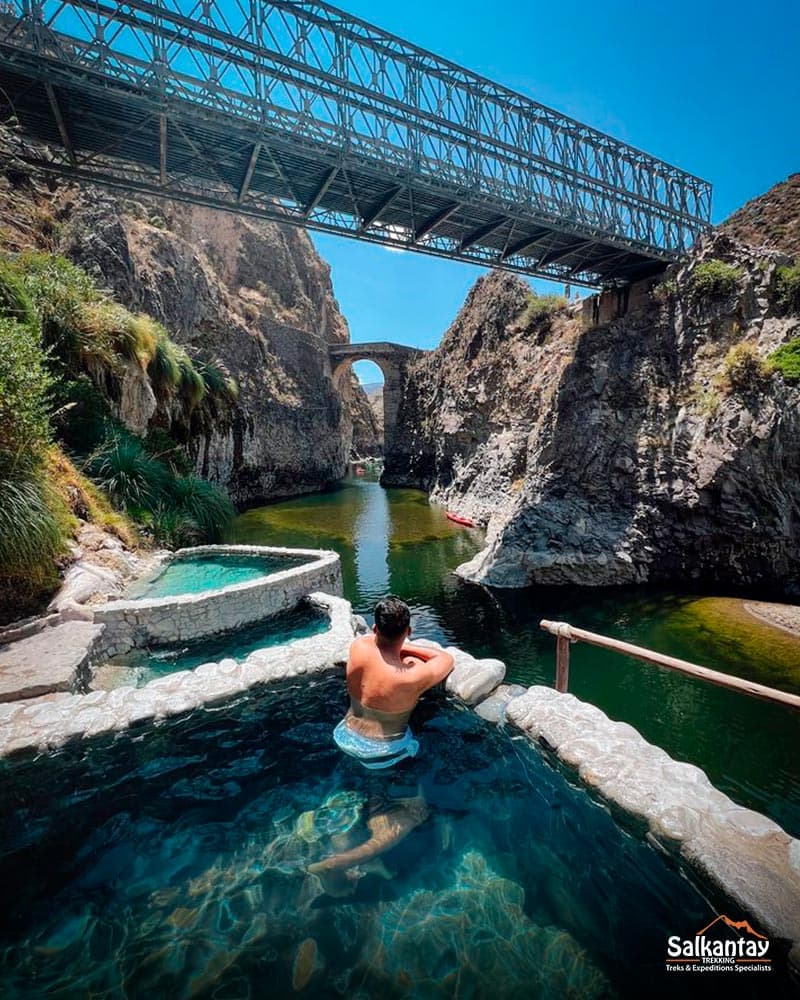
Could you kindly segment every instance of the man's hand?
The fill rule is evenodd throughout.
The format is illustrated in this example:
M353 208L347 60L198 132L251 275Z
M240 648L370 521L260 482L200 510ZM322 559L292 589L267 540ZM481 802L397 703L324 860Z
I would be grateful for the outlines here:
M419 685L418 690L422 692L436 685L446 678L452 670L454 665L453 657L443 650L407 643L401 648L401 655L406 663L406 656L411 661L408 665L414 670L414 681Z

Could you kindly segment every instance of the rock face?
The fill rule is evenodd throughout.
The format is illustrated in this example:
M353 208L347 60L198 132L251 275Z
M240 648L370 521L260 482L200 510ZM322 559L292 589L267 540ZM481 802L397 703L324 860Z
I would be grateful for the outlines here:
M502 587L573 583L588 585L694 579L800 587L800 456L795 443L800 433L800 391L777 374L758 370L759 361L782 343L800 334L800 318L781 314L774 293L776 266L787 259L716 233L670 273L639 308L616 321L586 330L574 305L532 319L527 286L517 278L495 272L479 280L437 351L415 364L401 415L401 438L409 444L391 478L429 490L435 499L488 525L487 548L458 571L468 579ZM697 266L714 258L736 266L739 274L729 294L697 294ZM749 375L735 368L729 351L740 343L748 357L756 357Z
M751 200L734 213L720 228L725 234L748 244L777 250L795 257L800 256L800 172L789 176L786 181L777 184L766 193Z
M147 313L164 324L172 338L196 354L222 362L239 384L239 398L231 417L188 442L199 474L225 487L238 505L317 489L344 476L354 428L367 404L357 385L351 394L353 416L330 380L327 345L349 341L349 331L333 294L329 269L303 230L166 200L134 198L88 186L45 180L14 156L13 139L0 132L0 149L6 162L0 173L0 248L12 251L35 247L64 254L89 272L127 308ZM169 422L169 415L160 413L145 378L136 379L135 365L122 390L121 417L137 433Z
M359 383L354 374L348 379L342 379L340 386L346 411L352 424L351 458L355 460L381 457L383 453L383 432L382 389L379 412L371 396Z

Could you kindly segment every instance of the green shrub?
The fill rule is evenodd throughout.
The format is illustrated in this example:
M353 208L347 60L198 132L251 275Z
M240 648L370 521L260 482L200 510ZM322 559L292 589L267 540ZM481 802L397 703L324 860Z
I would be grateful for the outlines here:
M86 465L86 472L111 498L117 506L130 512L153 509L160 501L169 484L169 474L164 464L148 454L140 440L124 432L114 434L101 444L92 455Z
M39 318L43 343L71 365L114 371L119 367L115 341L115 328L120 307L113 307L98 290L89 276L83 271L62 257L50 254L27 252L19 256L15 262L24 286L30 297Z
M182 512L167 504L159 504L149 517L147 522L154 539L158 544L171 549L176 549L198 544L204 540L202 531L196 522Z
M36 573L41 564L52 561L59 552L62 545L62 532L53 508L52 499L47 496L43 482L33 478L16 479L0 479L0 571L4 575L18 575Z
M690 281L692 293L697 299L720 298L731 294L736 288L741 275L741 269L717 259L713 259L698 264L692 272Z
M0 318L0 477L17 470L30 468L37 465L51 437L47 413L47 396L52 384L52 379L45 365L45 359L33 330L13 320Z
M12 319L35 330L38 324L33 304L15 265L11 261L0 259L0 317Z
M159 428L149 430L144 441L144 445L149 454L156 459L165 463L172 475L179 476L189 475L192 470L192 464L184 447L165 431Z
M203 361L195 361L195 367L203 380L207 395L225 403L235 403L239 395L238 385L223 365L219 362L215 363Z
M800 313L800 263L792 266L781 266L776 269L775 284L775 297L778 308L785 313Z
M791 382L800 381L800 338L794 338L776 349L767 359L771 368L780 372L786 381Z
M126 313L126 321L123 333L119 341L119 348L124 355L136 361L146 370L154 357L161 334L161 326L145 314L134 314Z
M206 384L186 352L180 348L176 348L177 359L180 372L180 378L178 386L178 392L190 411L200 404L206 393Z
M670 278L663 281L654 286L651 292L652 297L661 304L668 302L677 292L677 283L674 278Z
M231 502L227 495L215 486L207 481L193 477L175 479L170 486L170 501L176 511L195 524L206 541L219 541L235 515L235 511Z
M113 431L122 426L114 419L108 400L85 372L72 377L64 373L62 365L62 376L54 379L54 386L50 396L52 404L51 423L56 438L69 450L76 455L85 456L94 451Z
M168 337L163 328L159 328L156 343L152 357L147 367L147 374L156 397L163 400L170 396L181 382L181 367L179 363L179 357L178 348Z
M555 294L540 295L532 291L528 295L526 304L517 322L524 328L531 326L544 318L552 315L559 310L565 308L568 304L568 300L563 296Z
M768 372L768 367L760 357L752 344L744 342L731 348L725 358L721 375L719 381L719 388L729 391L738 392L750 392L757 391L762 387Z

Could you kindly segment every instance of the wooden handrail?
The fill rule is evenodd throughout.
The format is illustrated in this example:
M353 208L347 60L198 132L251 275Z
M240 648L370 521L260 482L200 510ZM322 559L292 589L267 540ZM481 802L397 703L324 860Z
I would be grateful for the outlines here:
M575 627L567 623L541 620L539 627L557 637L556 666L556 690L567 692L569 668L569 642L581 641L626 655L730 689L748 694L754 697L800 709L800 696L782 691L735 676L701 666L642 647Z

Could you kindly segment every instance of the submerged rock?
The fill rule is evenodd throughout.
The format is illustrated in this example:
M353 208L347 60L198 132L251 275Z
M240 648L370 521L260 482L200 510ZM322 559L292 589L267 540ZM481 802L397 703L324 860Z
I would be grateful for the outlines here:
M522 995L548 997L576 996L586 1000L614 995L610 983L581 946L566 931L534 924L524 911L525 893L521 885L495 873L480 852L472 851L465 853L454 873L452 886L442 891L419 890L387 906L381 913L376 942L369 939L362 952L362 963L374 976L387 978L404 988L404 995L417 998L446 997L458 994L459 984L473 996L490 996L498 1000Z

